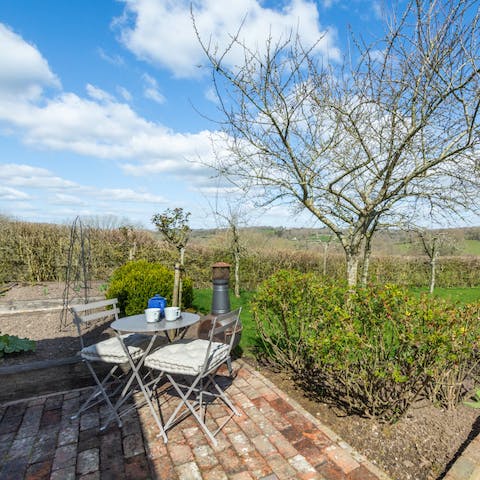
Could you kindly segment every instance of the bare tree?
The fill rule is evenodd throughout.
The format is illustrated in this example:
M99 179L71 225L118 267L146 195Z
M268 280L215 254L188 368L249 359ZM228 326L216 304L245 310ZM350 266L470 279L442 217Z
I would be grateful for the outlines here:
M211 206L213 212L220 226L227 228L229 239L229 248L234 260L234 294L238 299L240 296L240 262L245 250L241 237L241 227L246 226L248 222L247 217L248 217L246 203L240 198L230 198L221 206L217 194L215 206Z
M428 256L430 268L430 278L429 293L433 295L436 279L436 270L438 257L443 251L453 249L456 240L445 232L434 230L430 230L420 229L416 232L419 237L423 252Z
M161 214L156 214L152 216L152 221L168 243L175 248L176 248L179 254L179 262L175 266L175 273L172 306L181 306L182 298L182 277L184 266L185 249L189 239L190 229L188 221L191 212L186 212L181 208L175 208L173 209L168 209Z
M208 59L223 121L221 140L217 145L217 170L233 183L253 190L260 203L266 205L283 201L310 212L337 237L346 255L347 279L350 286L357 283L359 265L363 257L362 281L366 282L371 241L377 229L387 224L396 224L396 219L410 210L427 211L437 208L454 213L467 206L466 198L475 176L479 139L479 21L478 2L446 0L410 1L400 14L392 13L386 25L384 37L373 43L355 42L349 57L342 65L320 63L315 45L306 49L295 34L278 42L269 37L264 50L250 48L242 38L241 28L232 38L230 45L223 51L203 40L195 25L198 38ZM227 58L235 48L243 51L243 63L230 68Z

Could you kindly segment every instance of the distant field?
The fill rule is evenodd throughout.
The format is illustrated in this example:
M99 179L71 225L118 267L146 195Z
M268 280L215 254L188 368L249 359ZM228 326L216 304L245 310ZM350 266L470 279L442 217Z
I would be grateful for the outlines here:
M478 240L466 240L462 243L464 243L464 248L462 249L462 253L468 255L480 255L480 241Z
M461 303L468 303L480 301L480 287L467 287L463 288L435 288L434 293L438 297ZM423 293L428 293L428 287L413 287L408 290L413 294L419 295Z
M255 329L253 320L250 313L249 302L254 292L241 292L241 298L237 299L232 293L230 296L230 301L232 310L242 306L242 312L240 318L243 328L240 346L244 352L248 354L255 343ZM194 289L194 308L205 314L211 311L212 293L213 293L212 289L209 288L205 289Z

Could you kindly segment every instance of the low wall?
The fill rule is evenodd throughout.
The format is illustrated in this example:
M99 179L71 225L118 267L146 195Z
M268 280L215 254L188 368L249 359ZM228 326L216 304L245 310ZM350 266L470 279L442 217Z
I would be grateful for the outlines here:
M73 357L33 362L28 364L0 367L0 403L27 398L38 395L73 389L93 385L94 381L88 369L78 356ZM97 372L102 373L108 371L108 365L99 364L95 366Z

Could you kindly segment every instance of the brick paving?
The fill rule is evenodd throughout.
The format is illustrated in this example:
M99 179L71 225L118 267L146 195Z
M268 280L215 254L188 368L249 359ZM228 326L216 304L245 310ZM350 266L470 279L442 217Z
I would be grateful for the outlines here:
M104 406L94 407L76 420L69 420L87 391L79 390L16 402L0 407L0 479L62 479L91 479L232 480L280 480L284 479L355 480L388 480L388 477L261 375L243 362L237 360L238 375L228 387L228 394L243 415L231 419L217 436L218 445L213 447L191 415L168 432L169 443L165 445L161 438L157 438L158 430L146 405L125 416L121 430L113 423L103 433L97 429L108 412ZM220 403L208 407L207 422L210 426L221 425L225 418L226 410ZM179 398L173 397L161 407L166 417Z

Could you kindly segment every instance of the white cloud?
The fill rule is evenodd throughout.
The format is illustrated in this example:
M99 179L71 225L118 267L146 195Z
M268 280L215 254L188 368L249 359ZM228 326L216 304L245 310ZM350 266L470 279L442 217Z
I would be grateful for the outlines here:
M47 188L53 190L69 189L75 186L75 183L56 176L46 169L23 164L3 164L0 169L0 182L6 185L21 187L42 188Z
M212 154L208 131L191 134L176 133L160 124L148 121L140 116L126 103L119 102L107 92L91 84L86 84L87 96L83 98L74 93L62 92L52 98L21 95L8 97L0 95L0 122L5 131L20 134L25 143L39 148L62 151L123 162L120 166L128 173L138 175L167 172L184 177L191 171L195 173L195 179L201 180L201 176L207 174L204 168L194 162L199 158L205 163L211 160ZM24 65L22 73L17 74L18 84L32 86L39 92L48 81L54 84L56 79L47 68L42 76L29 74L40 65L47 66L40 53L17 36L13 36L19 51L25 49L31 53L24 62L32 61L33 65ZM19 177L12 173L8 173L9 181L17 184L34 186L45 182L60 188L70 188L70 183L63 184L61 179L44 176L40 168L28 175ZM3 54L2 72L15 67L15 60ZM143 81L155 91L158 87L155 78L145 75ZM1 169L0 179L7 175L8 165ZM128 97L128 92L123 90L123 96ZM15 35L3 28L10 36ZM0 58L4 50L0 48Z
M166 199L160 195L156 195L145 192L138 192L131 189L101 189L96 191L96 197L99 199L107 199L112 201L123 202L147 203L151 203L155 204L160 203L165 203Z
M374 14L374 15L377 20L381 20L384 18L384 14L382 6L380 2L376 0L372 2L372 7Z
M6 26L0 23L0 98L13 98L17 101L21 99L38 99L45 87L60 87L60 83L55 74L51 72L48 63L42 56L35 47L26 42L18 35Z
M165 97L160 93L157 81L149 75L145 73L142 77L144 82L144 95L145 97L154 101L157 103L162 104L166 101Z
M215 90L213 87L211 87L207 89L204 94L205 98L215 104L220 104L219 99Z
M119 55L110 55L105 52L102 48L100 48L97 50L100 57L107 62L113 65L119 66L123 66L125 63L123 58Z
M87 93L91 98L100 102L100 103L105 102L112 102L114 101L114 97L107 92L101 89L90 84L87 84L86 88L87 92Z
M220 51L227 46L231 38L242 24L240 37L251 49L264 48L268 31L276 41L293 31L298 31L303 42L307 45L312 45L321 38L316 47L316 52L333 60L340 59L340 52L336 44L336 34L334 29L325 29L320 26L316 3L306 0L288 0L281 11L265 7L257 0L237 0L229 3L227 7L217 0L198 0L193 2L193 10L197 27L205 42L209 42L213 46L219 45ZM204 63L205 58L193 29L189 0L172 0L160 2L156 0L124 0L126 4L125 14L114 23L120 30L121 41L138 57L159 66L167 68L179 77L189 77L199 75L198 65ZM242 61L242 51L233 48L226 59L232 66Z
M121 86L117 86L116 89L119 94L125 101L129 102L133 99L132 95L129 90L124 87Z
M23 201L28 199L31 197L26 193L21 191L13 188L2 186L0 186L0 200L17 201Z
M87 205L87 202L79 196L72 195L60 193L56 193L54 196L54 199L49 203L53 203L61 205L83 206Z
M62 205L83 206L90 206L91 208L99 202L117 203L126 202L149 204L165 203L166 199L162 196L143 191L137 191L130 188L101 188L84 185L61 178L46 169L23 164L15 164L11 163L3 165L0 169L0 181L4 186L0 187L0 200L26 200L32 197L28 194L11 187L13 186L41 190L50 195L50 203Z

